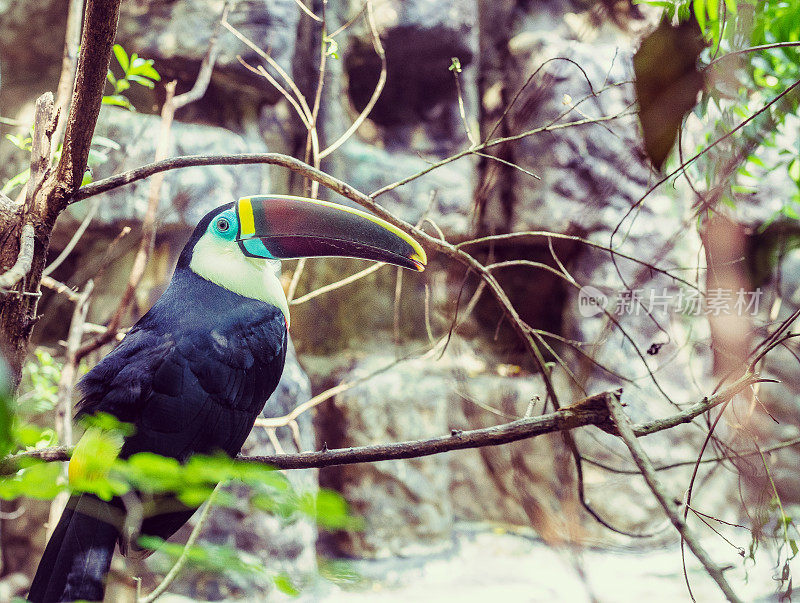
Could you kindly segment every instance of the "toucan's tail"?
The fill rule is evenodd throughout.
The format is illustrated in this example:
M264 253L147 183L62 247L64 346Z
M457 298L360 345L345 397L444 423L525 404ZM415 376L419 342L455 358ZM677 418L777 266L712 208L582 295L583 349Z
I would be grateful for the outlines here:
M48 543L31 586L28 598L30 602L55 602L80 600L103 601L106 581L119 532L119 510L87 493L71 497L51 538Z

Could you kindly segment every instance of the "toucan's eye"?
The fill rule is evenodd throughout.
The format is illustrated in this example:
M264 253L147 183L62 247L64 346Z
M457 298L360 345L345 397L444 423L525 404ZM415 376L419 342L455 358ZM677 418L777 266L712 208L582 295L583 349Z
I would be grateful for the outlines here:
M230 221L226 218L222 217L217 220L216 225L217 230L221 233L227 233L230 229Z

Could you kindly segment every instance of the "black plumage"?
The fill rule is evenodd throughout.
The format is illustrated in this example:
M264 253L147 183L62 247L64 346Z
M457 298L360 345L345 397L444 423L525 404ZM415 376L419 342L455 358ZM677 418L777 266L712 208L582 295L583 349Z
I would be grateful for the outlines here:
M193 454L223 451L232 457L240 450L266 400L276 388L283 369L287 345L286 323L282 312L273 305L236 294L195 274L190 267L193 248L216 215L232 206L225 206L204 217L185 247L167 290L144 317L133 327L120 344L84 377L80 384L79 414L103 411L135 426L135 433L125 439L120 456L124 458L143 450L183 461ZM123 515L119 501L108 504L89 494L73 495L47 547L28 595L31 601L99 600L103 597L105 581L117 539L124 553L128 545L120 535ZM171 512L148 517L142 523L141 533L167 538L189 519L194 510L186 507L174 512L176 501L172 500Z

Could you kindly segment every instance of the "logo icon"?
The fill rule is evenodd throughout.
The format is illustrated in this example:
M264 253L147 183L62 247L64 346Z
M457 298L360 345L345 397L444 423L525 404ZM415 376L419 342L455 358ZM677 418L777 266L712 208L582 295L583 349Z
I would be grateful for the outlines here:
M603 313L608 303L608 298L603 292L596 288L591 286L585 286L580 289L578 297L578 310L581 315L586 318L595 316Z

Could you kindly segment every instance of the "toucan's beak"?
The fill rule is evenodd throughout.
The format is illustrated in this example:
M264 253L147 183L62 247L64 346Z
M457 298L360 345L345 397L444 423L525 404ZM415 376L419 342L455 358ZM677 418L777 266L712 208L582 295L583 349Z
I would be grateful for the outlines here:
M290 196L274 195L260 195L240 199L236 204L239 226L238 242L244 254L250 257L285 259L326 256L352 257L389 263L419 271L423 271L427 261L426 253L415 240L391 224L366 212L330 202Z

